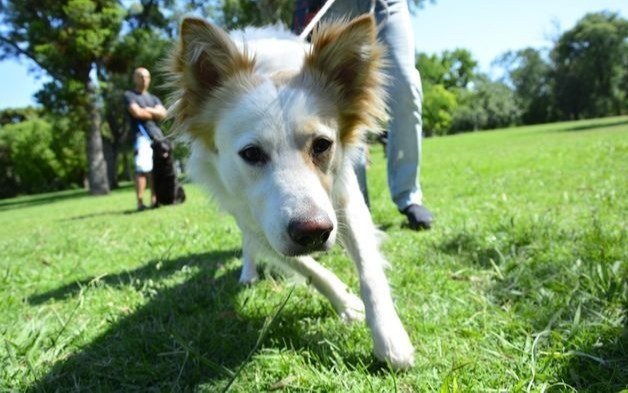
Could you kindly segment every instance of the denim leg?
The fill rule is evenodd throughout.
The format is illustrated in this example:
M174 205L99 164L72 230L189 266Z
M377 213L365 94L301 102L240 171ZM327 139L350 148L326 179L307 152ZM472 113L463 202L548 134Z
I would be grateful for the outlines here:
M390 78L388 90L389 98L388 102L391 119L388 126L387 163L388 184L392 198L400 211L412 204L422 204L422 194L419 184L419 175L421 151L422 117L422 89L420 76L415 66L415 52L414 39L408 6L406 0L387 0L383 6L379 1L376 10L376 15L379 26L379 38L387 48L389 65L386 70Z
M366 147L360 149L360 153L353 165L354 173L355 171L358 181L359 187L365 201L366 205L370 208L370 200L369 196L367 179L366 170L366 166L368 161Z
M378 37L386 48L388 64L386 72L390 77L389 85L387 89L389 110L391 117L388 127L387 162L388 182L391 196L398 209L402 210L411 204L422 204L422 194L419 183L422 127L422 89L420 76L415 66L415 46L409 10L406 0L378 0L375 5L375 14L379 30ZM337 18L343 16L352 17L369 12L372 5L371 0L337 0L325 18Z

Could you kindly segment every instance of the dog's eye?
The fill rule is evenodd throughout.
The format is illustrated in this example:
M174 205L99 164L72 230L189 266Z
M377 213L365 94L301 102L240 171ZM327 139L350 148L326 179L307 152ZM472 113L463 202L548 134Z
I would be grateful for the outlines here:
M328 150L329 150L332 145L332 141L329 140L324 138L319 138L315 140L314 141L312 145L312 153L316 156L318 156L324 153Z
M266 163L269 159L269 158L259 147L255 146L247 146L239 152L240 157L250 165L262 165Z

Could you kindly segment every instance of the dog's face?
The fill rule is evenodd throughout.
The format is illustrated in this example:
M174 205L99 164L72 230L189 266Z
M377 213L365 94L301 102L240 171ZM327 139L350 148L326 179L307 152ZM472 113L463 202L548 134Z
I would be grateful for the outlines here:
M286 86L276 86L271 80L262 80L260 84L234 99L235 104L225 108L216 123L214 142L217 153L218 173L229 194L241 199L241 216L253 227L259 227L272 247L284 255L295 255L330 248L336 239L337 222L331 199L334 176L337 171L342 148L337 137L337 126L330 116L325 116L322 101L303 89Z
M240 51L227 35L218 28L196 19L187 19L183 22L180 45L173 57L174 83L178 84L179 92L178 102L173 110L176 124L203 144L208 154L213 155L217 175L233 210L246 230L264 236L273 249L284 255L298 255L329 248L335 241L338 229L333 191L341 165L346 164L344 152L360 140L365 127L374 127L377 117L384 117L379 69L380 50L375 40L375 29L371 18L364 17L349 23L332 25L319 31L313 38L313 50L305 57L303 69L261 74L256 71L255 60Z

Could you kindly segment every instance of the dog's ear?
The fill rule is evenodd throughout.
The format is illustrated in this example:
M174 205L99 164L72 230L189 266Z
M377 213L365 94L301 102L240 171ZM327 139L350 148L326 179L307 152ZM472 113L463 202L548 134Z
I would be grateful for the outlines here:
M362 136L366 129L378 130L382 120L386 118L386 109L384 99L384 77L381 71L382 63L383 49L376 39L376 26L374 18L368 14L347 22L339 22L323 25L314 32L312 39L312 50L306 59L305 70L324 84L337 101L337 105L339 109L341 140L344 144L354 142Z
M180 72L185 74L185 87L190 90L200 90L205 94L218 87L230 76L239 71L252 70L252 62L245 54L241 53L226 32L202 19L194 18L185 18L181 25L178 63Z
M200 138L210 148L214 147L214 133L211 125L199 118L203 113L202 108L204 103L213 96L229 78L237 74L252 73L254 66L254 62L245 52L240 50L225 31L201 19L195 18L186 18L182 21L179 41L172 52L167 66L169 78L168 86L174 91L170 100L173 104L169 112L174 119L173 130L184 130L195 137Z

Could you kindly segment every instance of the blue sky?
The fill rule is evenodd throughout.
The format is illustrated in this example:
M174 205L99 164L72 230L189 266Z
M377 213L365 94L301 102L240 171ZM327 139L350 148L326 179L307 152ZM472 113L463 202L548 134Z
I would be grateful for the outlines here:
M521 49L525 47L546 48L551 46L551 39L560 33L573 27L578 20L587 13L603 10L618 11L622 17L628 18L628 0L438 0L433 4L429 3L413 17L416 46L418 51L436 53L457 48L465 48L471 51L482 71L491 73L490 63L499 55L509 50ZM0 62L0 108L24 106L35 103L32 96L47 78L36 79L37 73L28 73L28 68L33 65L27 60Z
M543 48L551 48L553 39L563 32L570 29L587 13L608 10L617 12L624 18L628 18L628 1L624 0L438 0L433 4L427 3L421 11L413 18L414 26L415 44L418 51L436 53L457 48L469 49L479 64L481 71L490 72L490 64L496 57L509 50L522 49L526 47Z

